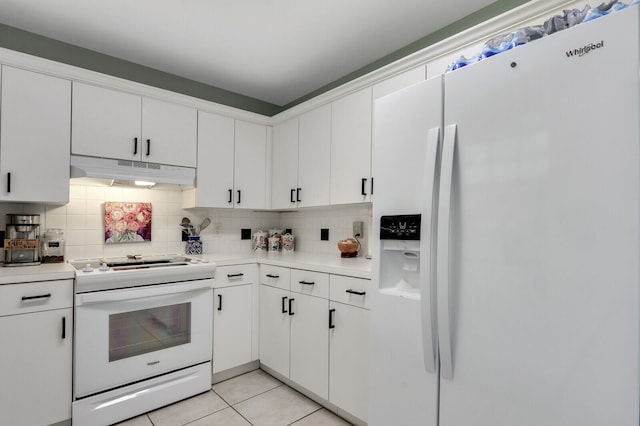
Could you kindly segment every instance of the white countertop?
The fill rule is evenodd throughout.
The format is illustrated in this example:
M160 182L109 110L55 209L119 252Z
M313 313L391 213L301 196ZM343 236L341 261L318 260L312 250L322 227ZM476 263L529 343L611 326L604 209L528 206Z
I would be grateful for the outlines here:
M238 253L207 253L202 256L216 263L217 266L224 266L253 263L266 264L298 269L304 269L327 273L370 279L371 275L371 260L362 257L350 258L341 258L339 254L318 254L302 252L283 253L263 252L242 252ZM8 284L69 279L73 279L75 275L74 269L69 263L52 263L33 266L16 266L8 267L0 266L0 285Z
M50 263L32 266L0 266L0 285L5 284L10 284L31 282L46 281L69 279L73 279L75 275L74 268L69 264L65 262L61 263Z
M364 257L348 258L341 258L339 253L333 254L320 254L295 251L291 253L281 252L276 253L270 252L214 253L209 253L202 255L216 263L217 266L222 266L252 263L266 264L291 268L312 270L314 271L362 278L371 279L371 260Z

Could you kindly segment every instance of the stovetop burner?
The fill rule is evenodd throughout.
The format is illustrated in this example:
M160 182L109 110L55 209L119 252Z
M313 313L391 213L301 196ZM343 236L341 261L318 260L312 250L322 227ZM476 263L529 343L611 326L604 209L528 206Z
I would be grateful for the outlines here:
M75 292L80 293L103 290L169 283L187 280L213 278L215 273L215 264L205 258L195 257L188 257L176 254L154 256L129 255L125 257L78 259L69 262L76 270L75 277L76 283Z

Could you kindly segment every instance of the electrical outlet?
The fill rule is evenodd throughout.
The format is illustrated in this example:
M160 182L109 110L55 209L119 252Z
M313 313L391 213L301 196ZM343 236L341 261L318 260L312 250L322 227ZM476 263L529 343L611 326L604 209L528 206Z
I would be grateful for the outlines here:
M321 230L321 238L320 236L321 241L328 241L329 239L329 229L323 228Z
M251 229L247 229L243 228L242 230L241 228L241 240L250 240L251 238Z
M363 230L363 222L361 221L354 221L353 224L353 236L356 237L362 238L364 237Z
M220 237L222 233L223 226L221 222L214 222L212 228L213 235L217 237Z

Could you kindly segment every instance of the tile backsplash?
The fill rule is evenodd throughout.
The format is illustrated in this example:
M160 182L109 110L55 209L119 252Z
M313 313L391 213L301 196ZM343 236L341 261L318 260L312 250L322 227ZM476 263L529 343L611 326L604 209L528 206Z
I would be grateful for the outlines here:
M364 235L361 241L363 249L362 254L368 254L368 246L371 224L371 205L326 207L296 211L278 212L225 209L182 209L182 191L171 189L144 189L78 184L70 185L70 202L62 206L40 204L0 203L0 230L5 230L6 214L41 214L41 234L48 228L62 228L66 234L65 259L119 256L130 254L184 253L185 244L181 239L180 221L187 216L195 226L199 225L206 216L213 221L201 234L204 253L237 252L251 252L251 240L240 240L241 229L248 228L253 232L272 228L291 229L295 237L295 250L338 255L337 240L352 236L352 221L364 221ZM126 244L104 244L104 201L152 202L152 241ZM320 241L320 228L330 228L328 241Z

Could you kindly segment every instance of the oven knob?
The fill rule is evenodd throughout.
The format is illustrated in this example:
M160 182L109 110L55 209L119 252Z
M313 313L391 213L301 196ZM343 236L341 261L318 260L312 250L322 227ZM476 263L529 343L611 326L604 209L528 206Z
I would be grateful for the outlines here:
M107 265L106 263L102 263L99 269L101 271L109 271L110 269Z
M209 263L210 261L211 260L204 258L206 259L201 259L201 262L204 263Z
M82 271L85 272L92 272L93 270L93 269L90 264L86 264L86 266L84 267Z
M190 263L195 264L199 263L199 260L195 259L191 259Z

